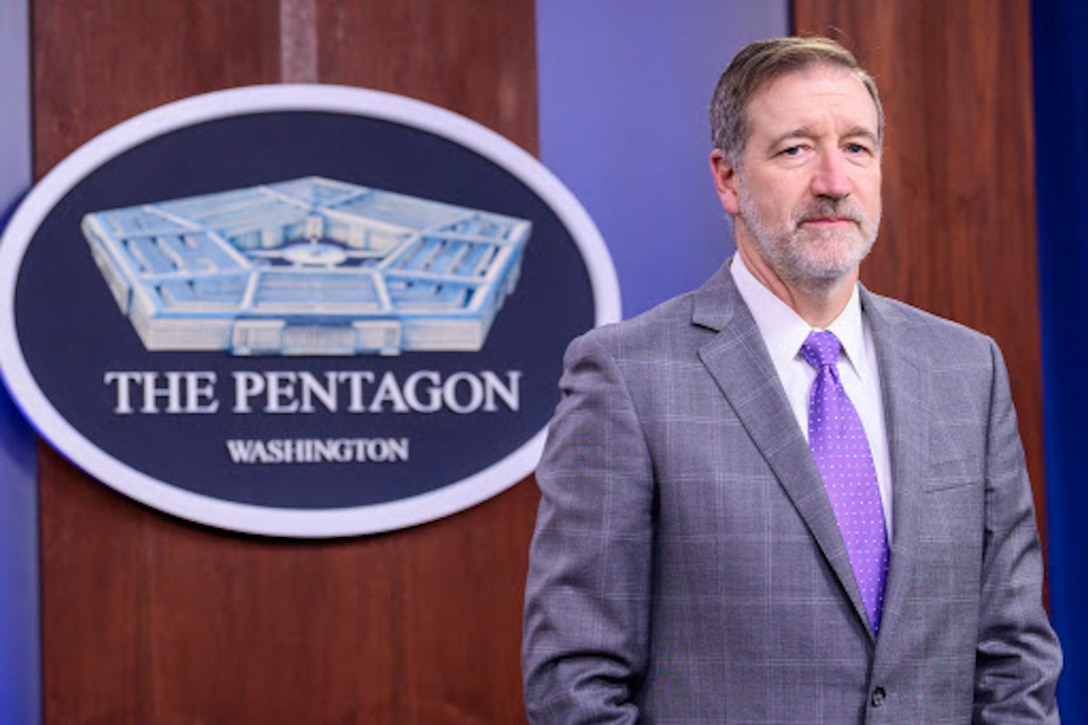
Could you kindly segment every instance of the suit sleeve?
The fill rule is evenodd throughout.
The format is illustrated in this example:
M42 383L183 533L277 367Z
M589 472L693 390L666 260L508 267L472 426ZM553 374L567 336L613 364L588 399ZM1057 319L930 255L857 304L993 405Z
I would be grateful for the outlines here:
M545 452L536 474L542 496L531 550L527 582L522 656L526 706L531 723L633 723L639 719L634 696L647 664L653 533L653 472L649 454L630 392L616 361L598 341L605 333L599 330L572 343L565 358L565 371L560 383L562 397L550 429Z
M1059 722L1055 691L1062 660L1061 650L1041 601L1043 567L1031 491L1004 361L996 345L992 345L993 370L986 466L986 506L980 616L975 678L974 719L976 723Z

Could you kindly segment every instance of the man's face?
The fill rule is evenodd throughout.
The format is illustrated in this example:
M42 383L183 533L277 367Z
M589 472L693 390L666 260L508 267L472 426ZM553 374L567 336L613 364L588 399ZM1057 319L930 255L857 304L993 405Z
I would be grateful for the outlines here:
M857 267L875 242L881 213L880 181L881 177L876 105L859 79L847 70L832 66L817 65L779 77L760 89L748 102L747 117L750 133L737 169L731 168L718 150L711 156L719 195L726 210L735 217L736 244L748 262L766 268L790 287L810 292L826 289L838 282L856 280Z

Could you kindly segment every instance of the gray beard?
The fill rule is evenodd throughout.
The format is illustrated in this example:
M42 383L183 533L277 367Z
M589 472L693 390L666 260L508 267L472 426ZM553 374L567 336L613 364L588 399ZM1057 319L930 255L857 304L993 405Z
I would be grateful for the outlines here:
M879 218L859 245L853 240L837 239L840 231L813 232L800 230L800 225L808 219L829 216L844 216L853 220L864 231L864 216L858 211L840 201L825 199L818 200L804 209L791 220L792 231L773 230L764 224L756 212L746 188L741 184L739 193L740 209L739 216L749 231L757 251L766 264L783 282L807 294L818 294L832 289L854 270L870 252L876 240L876 231L879 227ZM822 249L832 244L847 248L842 252L822 253Z

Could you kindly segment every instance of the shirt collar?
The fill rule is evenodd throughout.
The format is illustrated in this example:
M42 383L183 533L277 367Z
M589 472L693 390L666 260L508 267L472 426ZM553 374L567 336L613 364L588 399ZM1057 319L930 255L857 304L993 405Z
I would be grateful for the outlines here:
M730 272L740 294L753 316L776 366L799 358L801 345L814 329L790 307L754 277L739 254L735 254L730 266ZM855 284L845 308L827 328L840 340L843 354L860 379L865 380L869 372L864 351L864 330L858 285Z

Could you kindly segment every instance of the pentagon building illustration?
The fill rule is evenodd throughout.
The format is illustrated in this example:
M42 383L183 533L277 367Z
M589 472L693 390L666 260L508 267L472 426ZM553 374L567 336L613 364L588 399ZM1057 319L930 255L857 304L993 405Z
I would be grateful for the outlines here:
M95 260L117 302L148 350L225 350L236 355L394 355L404 351L474 351L482 348L496 314L517 285L524 248L532 231L530 221L317 177L309 177L210 194L89 213L81 225Z

